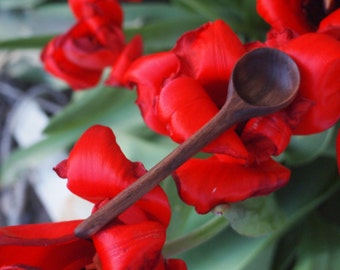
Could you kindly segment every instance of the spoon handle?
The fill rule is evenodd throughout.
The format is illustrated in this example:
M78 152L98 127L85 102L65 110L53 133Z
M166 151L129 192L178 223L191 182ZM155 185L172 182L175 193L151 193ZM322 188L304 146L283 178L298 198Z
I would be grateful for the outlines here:
M161 161L153 167L135 182L112 199L105 205L82 222L75 230L76 237L84 238L88 238L97 232L106 225L113 219L128 208L135 202L156 186L182 164L201 150L205 146L237 122L241 120L233 117L234 114L228 108L228 104L225 104L220 111L216 114L214 118L210 121L187 140L181 144Z

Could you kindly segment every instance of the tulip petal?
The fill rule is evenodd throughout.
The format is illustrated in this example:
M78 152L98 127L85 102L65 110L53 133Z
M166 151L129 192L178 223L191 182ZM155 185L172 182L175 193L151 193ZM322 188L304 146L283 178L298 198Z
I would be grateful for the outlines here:
M93 17L79 22L71 28L68 32L64 34L65 38L62 47L65 55L71 62L84 68L93 69L102 69L113 64L123 49L124 45L124 36L120 28L111 25L103 19L99 17Z
M197 212L203 214L208 212L217 205L240 201L255 196L266 195L285 185L288 181L290 176L290 171L283 166L271 159L265 161L259 164L255 163L248 165L239 160L215 155L205 160L199 159L191 159L179 168L174 174L180 196L187 204L195 206Z
M298 66L301 78L299 93L302 97L314 103L314 105L301 117L301 121L293 131L294 134L311 134L323 131L335 124L340 119L340 85L339 81L340 63L340 42L333 38L324 34L313 33L303 35L292 40L281 48L294 59Z
M94 0L68 0L68 4L70 7L74 15L80 20L85 19L96 16L104 18L111 22L113 24L120 28L122 27L123 17L123 12L121 7L119 3L115 0L100 0L102 1Z
M155 108L156 101L165 81L174 76L179 71L179 62L176 56L171 52L163 52L139 58L135 61L128 70L126 74L126 80L131 85L137 85L137 92L138 96L137 103L140 109L145 122L153 130L161 134L167 134L166 128L159 118Z
M93 236L94 243L104 270L105 269L113 269L117 270L134 269L152 269L158 262L161 256L161 252L165 239L165 229L160 223L148 221L142 223L130 225L117 225L109 227L104 230L99 232Z
M100 1L94 0L84 0L76 1L70 0L69 3L75 14L79 19L75 24L68 32L53 39L44 49L41 55L41 59L44 64L45 69L54 75L64 80L75 90L93 87L96 86L100 79L104 68L112 65L124 48L124 35L122 31L122 11L118 2L111 0L104 0Z
M166 268L164 269L169 270L187 270L187 268L186 264L183 260L177 259L167 259L166 262Z
M41 59L44 64L44 68L55 76L64 80L75 90L87 88L94 86L97 84L101 76L102 70L90 69L82 67L70 61L66 56L63 49L64 36L57 36L49 42L43 50L41 55Z
M171 211L169 202L166 194L161 187L157 186L152 190L145 195L139 200L134 204L144 211L148 218L148 220L154 220L160 222L166 228L169 224L171 216Z
M132 162L127 159L116 142L115 137L111 129L107 127L97 125L88 129L80 138L73 148L67 160L67 168L68 188L74 193L83 198L92 202L96 203L106 198L112 198L133 182L146 171L143 165L138 162ZM65 171L65 167L60 169L57 165L56 171L60 170ZM63 162L61 165L65 166L65 162Z
M28 265L18 264L14 265L10 265L4 266L0 266L0 270L39 270L40 268L33 267Z
M164 86L160 94L157 106L160 119L165 123L171 138L175 141L181 143L186 140L218 113L218 109L199 83L191 77L179 77L171 81ZM225 153L242 158L247 158L248 154L243 144L232 128L231 128L222 135L207 146L204 150L210 152Z
M313 29L309 23L307 19L305 11L303 8L303 0L278 0L274 1L270 0L257 0L256 5L257 11L260 16L270 25L276 30L281 31L287 28L290 29L299 34L302 34L308 32L313 31Z
M272 155L279 155L288 146L292 133L291 127L287 124L287 116L283 111L266 116L253 118L249 120L243 129L241 138L243 142L246 146L248 150L254 157L258 162L260 162L271 158Z
M177 42L173 51L181 61L181 73L195 79L201 84L219 108L224 104L226 98L229 78L232 70L237 60L245 53L245 49L237 36L228 25L221 20L215 20L217 21L208 23L195 30L185 33Z
M93 245L90 241L76 238L73 233L76 226L79 225L80 221L67 221L67 222L36 224L4 227L0 227L0 265L25 265L42 269L60 270L58 269L73 270L79 269L92 262L92 258L95 252Z
M333 12L323 19L320 23L318 30L319 33L323 33L331 36L337 39L338 40L340 40L340 8L339 8Z
M118 58L112 67L111 73L105 83L106 85L117 86L127 86L128 84L125 77L125 73L133 61L142 55L143 48L143 44L142 37L140 36L135 36L126 46L119 56Z
M152 269L155 270L187 270L187 268L186 264L183 260L179 259L165 259L162 257L161 257L158 262L156 266Z
M146 221L156 221L160 223L166 228L169 224L171 216L171 211L169 202L165 193L160 187L156 187L145 195L140 199L119 215L116 220L113 221L114 225L117 221L118 223L131 224L140 223ZM105 199L95 205L92 212L96 212L99 208L103 207L106 203L110 201L109 199Z

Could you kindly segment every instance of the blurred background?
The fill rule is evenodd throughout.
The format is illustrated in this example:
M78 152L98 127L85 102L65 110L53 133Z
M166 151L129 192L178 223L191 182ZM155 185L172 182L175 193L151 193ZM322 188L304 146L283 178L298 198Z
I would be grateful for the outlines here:
M3 165L10 157L13 152L20 149L27 149L44 138L43 132L50 118L61 110L68 102L70 98L70 90L60 82L55 81L44 72L40 60L40 50L39 45L26 47L19 39L25 39L29 41L33 37L49 35L65 31L72 23L73 19L64 1L39 1L32 0L16 1L0 0L0 41L13 40L14 48L0 50L0 164ZM56 153L55 157L51 155L48 160L35 161L34 154L31 161L24 164L15 161L8 171L12 176L4 176L4 166L1 167L0 210L0 226L9 225L50 221L52 217L47 208L47 203L57 204L46 199L49 197L56 199L58 192L53 186L47 187L45 183L51 183L60 181L45 181L49 179L56 179L51 168L56 160L61 158L61 153ZM43 197L42 194L49 194Z

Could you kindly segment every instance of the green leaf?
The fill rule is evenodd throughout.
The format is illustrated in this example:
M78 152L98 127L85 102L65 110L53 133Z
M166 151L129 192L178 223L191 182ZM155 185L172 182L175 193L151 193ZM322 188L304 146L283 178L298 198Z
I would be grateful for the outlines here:
M117 142L126 156L131 160L136 161L141 161L147 169L149 169L164 158L168 154L175 148L176 144L166 137L162 137L158 135L154 135L151 140L151 138L144 138L138 135L143 132L147 128L144 126L140 126L137 130L132 122L132 126L127 126L126 130L120 129L118 125L113 125L113 130L116 136Z
M278 270L291 269L290 266L294 260L296 255L298 241L303 231L305 231L305 223L308 222L308 215L317 209L331 198L339 199L336 195L340 190L340 180L337 171L336 164L334 158L319 158L310 164L292 169L292 176L289 184L285 187L276 193L279 204L287 215L287 221L278 232L274 232L274 236L278 236L283 233L285 233L275 257L275 261L273 267Z
M317 270L321 269L326 270L338 270L340 266L340 227L327 222L319 215L313 215L308 221L304 223L304 230L303 230L300 243L298 247L297 260L294 270Z
M173 2L189 10L196 12L196 13L201 15L207 19L208 20L214 20L218 18L218 15L213 8L215 3L210 1L189 0L188 0L174 0Z
M141 4L136 5L126 4L122 5L124 12L124 21L126 27L129 28L137 27L141 24L155 23L161 20L165 20L174 19L179 20L183 19L189 15L190 17L190 13L171 4L165 3L155 3L157 2L151 3L144 2Z
M200 26L207 21L204 17L184 10L174 5L162 3L144 3L137 5L124 5L125 19L125 27L124 27L127 40L129 40L135 35L139 34L143 36L145 52L148 53L167 50L173 47L178 39L184 32L192 30Z
M219 233L227 227L228 223L226 220L220 217L215 217L210 220L199 227L193 230L189 233L183 236L178 238L171 241L166 242L165 247L164 245L163 252L164 256L168 257L172 257L198 246L207 241Z
M17 49L39 49L43 47L44 45L48 43L48 41L52 39L55 35L44 35L42 36L36 36L25 38L17 38L5 40L0 42L0 49L6 49L10 50Z
M0 49L6 49L10 50L15 49L39 49L41 48L58 33L65 32L73 23L74 19L67 4L63 3L64 4L50 4L28 9L23 12L4 12L0 18L0 30L1 34L0 45ZM16 3L19 1L10 1Z
M141 123L141 119L137 107L134 103L135 93L124 89L118 89L100 86L98 88L75 93L75 99L50 121L49 125L45 128L45 133L49 135L59 133L63 133L69 130L76 129L84 130L91 125L96 124L110 125L114 122L120 129L127 126L131 126L132 123Z
M240 37L243 41L261 40L265 38L268 27L264 21L259 16L256 11L256 0L241 0L237 1L231 0L219 0L215 1L197 0L173 0L172 2L196 14L200 15L210 21L218 19L223 19Z
M224 269L241 270L250 269L248 270L259 269L264 270L269 269L270 259L274 249L273 243L268 243L268 237L251 238L239 235L232 228L227 228L219 233L213 238L204 244L180 256L181 258L185 260L188 266L188 269L202 270L211 269Z
M172 215L171 219L170 224L167 230L167 241L175 241L175 239L179 239L186 236L186 235L199 228L211 220L215 215L201 215L197 214L193 207L186 205L179 197L177 189L175 183L171 177L163 181L162 186L168 196L170 203L172 211Z
M291 269L291 265L293 265L296 256L297 246L297 242L299 241L301 234L303 230L303 226L299 223L290 228L282 237L281 236L276 247L275 253L272 260L272 269L279 270L286 270Z
M317 198L327 190L336 184L338 175L336 162L334 158L319 158L311 163L299 167L295 167L291 169L292 172L290 181L285 187L276 192L276 196L278 203L283 209L286 215L298 214L298 211L307 205L312 208L318 203Z
M309 163L314 160L320 156L326 151L334 136L335 128L331 128L323 132L314 135L302 136L293 136L289 145L283 154L279 158L280 161L290 166L297 166Z
M171 177L163 181L161 185L167 194L169 199L172 211L172 215L171 219L170 224L167 230L167 241L172 240L176 238L181 237L187 233L190 233L190 229L194 228L199 226L210 219L211 217L204 216L200 215L200 216L195 212L193 208L187 205L179 198L176 185ZM199 218L200 217L203 219L202 222L198 221L195 217Z
M256 237L270 233L281 227L285 220L283 213L280 210L273 195L269 196L253 198L237 203L230 204L229 208L227 208L223 215L228 219L230 223L232 228L240 234L247 236L251 236Z
M336 193L324 203L318 209L319 213L329 222L334 224L340 227L340 214L339 216L340 208L340 199L339 201L340 195L340 190Z
M140 27L131 29L126 29L125 32L128 40L132 38L133 36L138 34L142 35L144 42L145 52L148 53L160 51L168 50L173 47L178 39L184 32L192 30L202 25L206 21L200 17L194 16L192 15L187 17L180 20L174 19L173 18L169 19L160 20L156 22L152 23L146 24Z

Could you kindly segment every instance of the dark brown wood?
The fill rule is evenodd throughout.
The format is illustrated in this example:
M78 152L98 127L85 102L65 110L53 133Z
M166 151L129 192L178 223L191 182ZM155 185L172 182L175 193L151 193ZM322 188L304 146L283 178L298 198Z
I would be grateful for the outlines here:
M292 59L285 54L277 50L268 48L261 48L252 51L242 57L235 66L231 78L228 89L228 96L227 101L216 116L190 138L179 146L160 162L144 175L84 221L76 228L75 233L78 237L87 238L97 232L144 195L156 186L176 169L191 157L197 153L205 146L220 135L237 122L243 121L252 117L268 114L276 111L288 105L293 99L297 92L300 80L297 66Z

